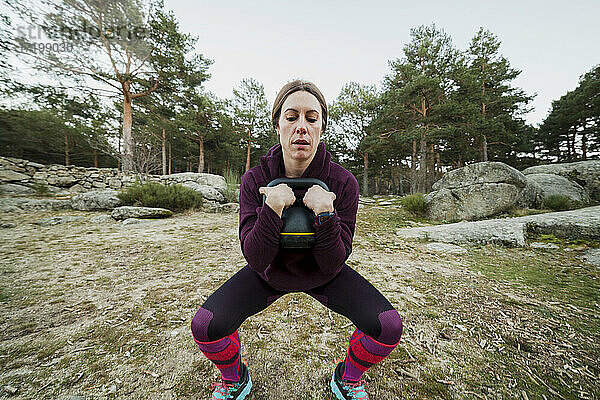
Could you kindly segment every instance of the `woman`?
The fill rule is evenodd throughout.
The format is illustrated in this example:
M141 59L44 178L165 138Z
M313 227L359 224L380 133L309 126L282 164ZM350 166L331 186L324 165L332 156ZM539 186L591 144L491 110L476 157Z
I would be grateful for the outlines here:
M319 90L313 83L296 80L285 85L275 99L272 115L272 121L280 142L261 158L260 165L247 171L241 179L239 232L242 250L248 264L226 282L210 296L194 316L191 326L194 339L200 349L219 369L223 380L217 384L212 399L244 399L250 391L252 384L247 367L240 359L240 340L237 330L244 320L266 308L281 296L291 292L303 292L313 297L328 308L349 318L357 326L350 339L346 358L335 367L330 386L337 399L368 399L361 376L369 367L385 358L398 344L402 331L402 321L398 313L378 290L345 263L351 252L359 194L357 179L352 174L337 164L330 161L331 155L319 139L327 124L327 103ZM284 209L299 201L315 212L315 246L308 250L284 250L279 248L279 238L282 227L281 215ZM316 185L306 190L293 190L284 183L270 188L266 186L270 181L280 177L296 178L303 177L318 178L327 184L329 192ZM263 206L263 194L267 198Z

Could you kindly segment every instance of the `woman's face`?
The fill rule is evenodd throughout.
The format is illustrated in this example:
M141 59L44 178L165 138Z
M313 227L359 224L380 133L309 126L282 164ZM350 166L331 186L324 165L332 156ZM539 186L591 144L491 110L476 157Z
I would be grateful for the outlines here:
M284 157L300 162L312 159L317 149L319 143L322 126L322 116L320 104L315 96L308 92L304 91L297 91L288 96L284 102L282 107L277 130L282 148Z

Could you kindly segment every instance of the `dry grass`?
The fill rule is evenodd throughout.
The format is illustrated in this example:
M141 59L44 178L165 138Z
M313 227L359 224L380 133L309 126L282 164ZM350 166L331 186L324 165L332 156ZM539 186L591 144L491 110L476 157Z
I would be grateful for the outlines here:
M201 354L192 340L189 324L197 308L214 289L245 264L237 237L237 215L194 213L122 228L118 223L94 226L85 221L42 228L31 223L45 216L76 215L90 217L98 214L70 212L40 213L0 214L0 222L14 222L18 227L0 230L0 333L0 387L11 386L19 390L12 396L3 388L0 398L54 399L76 394L91 399L208 399L211 381L218 379L217 371ZM420 242L406 242L394 237L395 228L409 224L401 209L367 207L361 210L350 265L370 280L398 308L406 323L402 344L388 358L367 373L367 383L372 399L468 399L530 398L599 399L600 325L599 270L577 258L585 243L572 251L542 249L507 249L489 246L470 248L466 255L443 255L425 252ZM243 356L250 366L255 389L249 399L333 399L326 388L336 359L343 357L352 327L347 319L332 313L308 296L292 293L245 322L240 329Z

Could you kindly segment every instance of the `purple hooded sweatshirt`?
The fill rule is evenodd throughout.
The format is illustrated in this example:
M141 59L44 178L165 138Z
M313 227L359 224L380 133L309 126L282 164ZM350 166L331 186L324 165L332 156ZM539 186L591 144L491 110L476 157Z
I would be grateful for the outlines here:
M275 289L286 291L304 291L325 284L337 275L351 253L359 195L358 183L354 175L339 165L331 161L331 155L325 148L324 142L320 142L314 157L301 177L321 179L336 196L334 202L335 216L320 225L315 225L315 233L316 243L312 249L300 250L279 248L279 238L283 223L280 217L267 204L263 205L263 198L258 189L276 178L285 177L285 172L281 145L275 145L260 160L260 165L252 168L242 176L239 201L240 206L239 231L242 252L250 267ZM306 189L294 189L297 203L301 205Z

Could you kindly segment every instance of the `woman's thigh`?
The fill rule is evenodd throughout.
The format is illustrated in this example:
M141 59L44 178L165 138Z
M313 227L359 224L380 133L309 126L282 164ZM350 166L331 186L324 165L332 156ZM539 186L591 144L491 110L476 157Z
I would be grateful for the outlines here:
M332 280L326 284L306 292L327 307L336 312L343 315L352 321L357 328L368 335L375 338L379 337L381 333L381 322L378 317L386 312L394 309L390 302L385 298L381 292L357 272L348 266L344 266L339 274Z
M263 310L285 293L272 288L247 265L246 265L215 291L205 302L202 307L212 313L212 319L208 327L208 335L211 340L215 340L233 333L249 317Z

